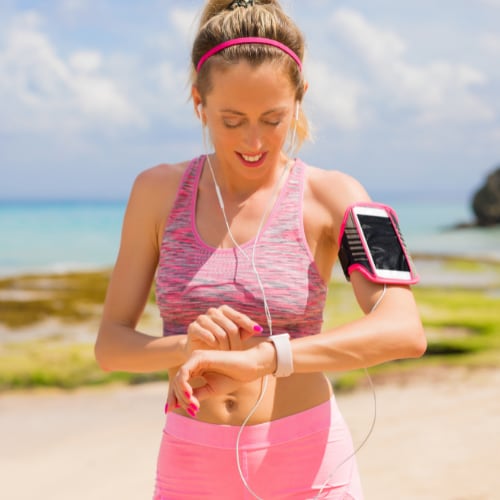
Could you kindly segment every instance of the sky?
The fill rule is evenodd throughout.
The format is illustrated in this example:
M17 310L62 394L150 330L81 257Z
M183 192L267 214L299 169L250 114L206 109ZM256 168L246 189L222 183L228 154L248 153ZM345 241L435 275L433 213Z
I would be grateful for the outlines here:
M500 0L338 0L283 0L282 4L302 30L308 43L304 71L310 86L303 106L313 125L315 140L301 149L302 160L322 168L342 170L357 178L379 202L387 198L468 200L500 162ZM202 1L137 0L0 0L0 199L125 199L138 172L159 163L183 161L203 153L200 127L188 98L189 54Z

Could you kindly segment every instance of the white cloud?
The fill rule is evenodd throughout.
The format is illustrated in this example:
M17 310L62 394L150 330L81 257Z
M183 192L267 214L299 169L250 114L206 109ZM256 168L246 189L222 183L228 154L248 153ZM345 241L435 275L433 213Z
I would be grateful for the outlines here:
M69 59L69 65L75 72L80 73L93 73L99 70L101 66L102 62L102 58L101 54L97 51L79 51L72 54Z
M64 16L74 19L77 19L81 14L85 13L93 7L88 0L60 0L58 8Z
M481 0L481 4L482 3L489 6L494 7L500 8L500 0Z
M35 11L15 17L4 35L0 52L0 97L3 107L7 110L0 122L0 128L4 130L24 130L47 131L89 127L101 129L111 126L144 125L144 119L141 114L127 99L115 81L99 73L102 65L102 55L96 51L81 51L70 54L67 60L60 56L45 33L41 29L42 19Z
M181 34L186 39L190 39L193 35L195 31L197 20L197 10L178 7L175 7L171 9L169 17L171 22L175 28L177 32Z
M480 36L479 42L482 49L494 55L500 56L500 35L496 33L485 33Z
M442 61L433 61L426 64L416 65L407 61L407 47L404 41L399 35L371 24L359 13L350 9L338 9L332 19L332 25L340 35L355 51L368 70L373 82L374 92L380 93L389 106L404 109L413 109L417 120L424 123L454 121L486 121L494 118L493 111L474 92L475 87L484 85L488 78L478 70L470 66Z
M319 61L310 60L307 65L307 73L311 83L310 90L308 91L307 100L313 104L315 115L322 121L329 124L334 124L338 127L345 130L350 130L359 128L363 121L363 117L360 107L360 98L364 92L363 86L360 82L337 73L331 71L329 65Z
M188 68L192 42L196 33L197 12L193 9L177 7L174 7L168 10L167 17L168 28L161 31L150 34L146 39L146 44L153 49L162 51L162 57L166 57L170 60L177 60L179 66L184 65L183 68Z

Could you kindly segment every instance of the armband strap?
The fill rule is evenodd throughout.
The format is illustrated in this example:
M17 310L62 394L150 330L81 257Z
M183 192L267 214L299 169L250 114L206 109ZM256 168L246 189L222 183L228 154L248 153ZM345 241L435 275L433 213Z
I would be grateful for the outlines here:
M268 336L268 340L273 343L276 351L277 366L276 371L272 374L276 377L288 377L294 372L292 351L291 347L290 336L287 332L282 334Z

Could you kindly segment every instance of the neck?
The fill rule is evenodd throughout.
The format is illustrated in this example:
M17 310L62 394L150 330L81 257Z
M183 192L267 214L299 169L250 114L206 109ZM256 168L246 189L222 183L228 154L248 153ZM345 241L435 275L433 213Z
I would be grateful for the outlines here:
M226 201L231 201L237 203L243 203L260 191L267 191L274 188L282 179L288 166L291 165L292 160L282 154L276 166L267 170L255 178L238 176L234 174L232 167L224 167L218 160L215 154L206 156L207 175L209 179L209 183L213 183L216 188Z

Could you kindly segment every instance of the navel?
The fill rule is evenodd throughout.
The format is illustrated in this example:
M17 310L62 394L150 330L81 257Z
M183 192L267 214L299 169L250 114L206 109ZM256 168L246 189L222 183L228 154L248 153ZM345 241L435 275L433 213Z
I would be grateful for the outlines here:
M230 414L236 411L238 406L235 398L234 398L229 397L224 400L224 406L226 411Z

